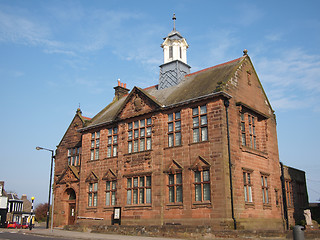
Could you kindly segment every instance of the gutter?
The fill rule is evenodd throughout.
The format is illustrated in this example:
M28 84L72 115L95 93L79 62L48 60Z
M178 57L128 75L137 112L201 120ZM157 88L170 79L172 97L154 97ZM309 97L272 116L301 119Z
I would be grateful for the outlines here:
M237 227L237 223L234 214L234 204L233 193L232 176L232 171L231 154L230 140L229 127L229 122L228 109L230 102L229 104L229 99L225 99L224 101L224 105L226 109L226 114L227 132L228 150L229 168L229 173L230 187L231 205L231 209L232 217L234 225L234 228L236 231Z

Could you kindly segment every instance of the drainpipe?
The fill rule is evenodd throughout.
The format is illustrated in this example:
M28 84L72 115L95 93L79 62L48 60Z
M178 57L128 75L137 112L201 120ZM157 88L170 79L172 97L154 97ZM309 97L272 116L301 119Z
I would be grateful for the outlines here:
M281 177L282 193L283 197L282 200L283 198L284 214L284 218L286 222L286 227L287 231L289 229L288 212L287 202L286 195L285 182L284 175L283 164L284 163L280 162L281 172Z
M226 114L227 132L228 149L229 167L229 173L230 187L231 205L232 218L234 223L234 227L235 231L237 229L237 225L236 220L234 214L234 210L233 193L232 176L232 168L231 157L230 142L229 125L228 109L229 105L229 100L227 99L224 100L224 105L226 109Z

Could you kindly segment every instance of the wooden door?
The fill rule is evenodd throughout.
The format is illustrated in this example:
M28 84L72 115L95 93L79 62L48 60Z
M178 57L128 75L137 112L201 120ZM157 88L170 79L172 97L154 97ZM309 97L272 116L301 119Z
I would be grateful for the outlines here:
M76 213L76 204L74 203L69 203L69 212L68 221L68 225L73 225L75 223Z

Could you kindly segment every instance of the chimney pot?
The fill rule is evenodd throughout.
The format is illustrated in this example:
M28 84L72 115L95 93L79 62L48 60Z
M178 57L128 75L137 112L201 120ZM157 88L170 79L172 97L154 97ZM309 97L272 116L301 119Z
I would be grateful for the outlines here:
M126 82L124 85L124 88L126 88Z

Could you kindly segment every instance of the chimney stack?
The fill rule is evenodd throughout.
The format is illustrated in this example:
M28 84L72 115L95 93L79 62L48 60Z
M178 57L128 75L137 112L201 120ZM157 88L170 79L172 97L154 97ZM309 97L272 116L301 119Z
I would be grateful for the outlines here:
M126 83L122 83L121 84L120 79L118 79L118 86L114 87L115 91L115 95L114 100L118 100L129 93L130 90L126 88Z

